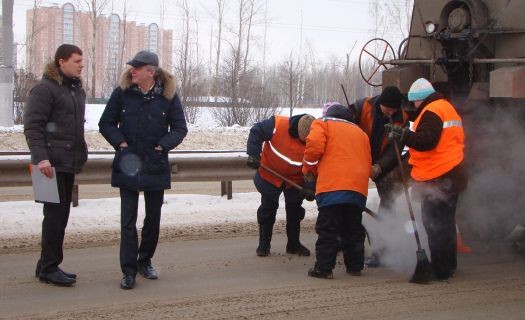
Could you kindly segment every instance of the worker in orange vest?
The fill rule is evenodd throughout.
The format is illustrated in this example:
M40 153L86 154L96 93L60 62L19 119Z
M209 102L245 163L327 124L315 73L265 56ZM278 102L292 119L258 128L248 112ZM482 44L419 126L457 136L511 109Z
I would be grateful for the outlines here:
M368 193L368 183L372 165L370 147L367 135L356 125L351 122L352 116L347 107L340 105L334 105L328 109L326 116L313 122L310 133L307 137L302 170L307 180L317 177L316 181L315 196L319 211L315 229L318 235L316 243L316 263L308 272L308 276L328 279L332 278L339 246L338 238L340 236L345 266L347 273L356 276L360 275L364 264L364 250L365 230L362 224L362 212L365 206Z
M355 123L368 135L372 159L372 169L370 178L376 185L378 195L380 200L378 213L382 215L391 211L397 195L402 192L401 175L402 173L397 164L396 150L385 133L384 125L389 123L391 118L397 126L408 127L409 123L407 113L401 109L403 97L399 89L395 86L386 86L379 95L365 98L358 100L350 106L350 111L354 113ZM365 263L368 267L378 267L384 248L373 241L374 246L370 255L366 258Z
M385 127L391 138L395 139L409 147L410 158L409 162L412 166L411 176L415 183L414 188L421 197L422 202L421 207L423 224L427 233L434 276L435 280L446 280L454 274L457 264L455 213L459 194L466 189L468 180L463 163L464 157L464 133L462 119L450 102L445 99L443 95L435 91L431 83L423 77L413 83L408 92L408 100L413 102L417 111L413 126L413 131L407 128L402 128L394 124L387 124Z
M271 240L278 207L280 194L284 193L286 216L286 232L288 239L286 253L297 254L301 256L310 256L310 251L300 243L300 222L304 219L305 211L302 205L303 199L314 201L313 191L307 188L299 190L291 186L291 184L278 177L260 166L262 164L297 184L302 186L304 182L301 170L306 137L309 132L311 123L315 119L312 115L302 114L290 117L276 115L270 118L254 124L250 131L247 143L247 150L248 158L247 165L257 170L254 177L254 183L257 189L261 194L261 203L257 211L257 219L259 226L259 244L256 251L257 256L263 257L270 255Z
M394 86L387 86L382 90L381 94L373 97L369 97L356 101L351 109L355 110L356 124L369 136L373 166L372 167L371 179L375 182L380 200L379 212L380 214L390 210L393 206L396 194L402 192L400 181L396 181L395 177L391 177L397 172L394 169L398 168L395 148L386 135L384 126L392 119L397 126L404 127L408 127L409 123L407 113L401 109L402 101L402 95L399 89Z

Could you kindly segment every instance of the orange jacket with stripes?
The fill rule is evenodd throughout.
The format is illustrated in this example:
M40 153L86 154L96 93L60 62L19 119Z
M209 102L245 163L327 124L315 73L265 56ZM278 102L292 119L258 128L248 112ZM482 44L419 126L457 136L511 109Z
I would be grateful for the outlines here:
M268 141L264 142L260 163L274 170L289 179L298 184L303 185L303 176L301 172L302 162L305 146L299 139L291 137L288 131L290 126L288 117L282 116L274 116L275 122L274 132L272 138ZM275 186L280 187L284 181L262 168L259 168L258 171L261 177ZM287 183L286 187L291 187Z
M417 133L417 128L423 114L427 111L433 112L443 121L443 128L437 146L431 150L427 151L418 151L413 148L409 148L410 156L409 164L413 166L411 173L412 178L417 181L428 181L439 177L448 172L462 162L464 157L464 132L461 118L452 105L446 99L438 99L425 106L413 124L413 128Z
M368 184L372 163L368 136L356 125L344 120L333 118L324 118L313 121L310 132L307 138L302 170L304 174L311 173L317 175L316 194L327 192L347 190L357 192L367 197L368 191Z

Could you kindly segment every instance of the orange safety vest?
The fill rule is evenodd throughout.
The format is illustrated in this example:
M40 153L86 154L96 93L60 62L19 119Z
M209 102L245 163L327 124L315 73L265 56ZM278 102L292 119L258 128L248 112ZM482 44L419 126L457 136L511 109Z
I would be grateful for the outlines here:
M434 149L427 151L418 151L409 147L410 157L409 163L413 166L411 173L412 178L417 181L426 181L437 178L446 173L462 162L464 155L464 134L462 120L452 105L446 99L438 99L425 106L415 121L413 126L415 132L421 119L425 111L430 111L439 116L443 123L443 129L437 145Z
M367 136L357 125L340 119L332 118L316 119L312 124L310 132L307 138L306 146L303 163L303 173L317 173L316 194L334 191L354 191L360 193L366 197L368 193L368 184L372 163L369 140Z
M298 184L303 185L303 176L301 172L302 162L305 146L300 140L292 137L289 133L289 118L284 116L274 116L275 122L274 132L272 138L268 141L264 142L261 158L261 163L279 173L289 179ZM284 181L262 168L257 169L261 177L275 186L280 187ZM290 187L288 183L285 186Z
M373 121L373 105L371 101L374 97L368 97L364 100L363 104L358 125L368 136L371 140ZM396 121L394 124L402 127L408 120L408 114L403 110L401 110L402 114L402 122ZM383 154L385 148L389 142L389 140L386 134L383 134L382 140L380 154Z

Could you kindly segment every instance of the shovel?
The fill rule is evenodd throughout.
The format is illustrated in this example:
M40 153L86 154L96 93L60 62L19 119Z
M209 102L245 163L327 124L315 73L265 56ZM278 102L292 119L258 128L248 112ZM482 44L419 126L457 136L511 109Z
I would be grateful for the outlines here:
M422 249L414 215L409 194L408 190L408 186L405 175L401 173L402 179L403 187L406 199L408 206L409 212L413 227L415 237L418 249L416 253L417 258L417 262L415 270L410 282L414 283L423 284L428 284L431 278L432 272L432 268L428 258L424 249ZM396 139L392 139L394 146L398 164L399 164L402 173L404 170L400 154L400 150Z

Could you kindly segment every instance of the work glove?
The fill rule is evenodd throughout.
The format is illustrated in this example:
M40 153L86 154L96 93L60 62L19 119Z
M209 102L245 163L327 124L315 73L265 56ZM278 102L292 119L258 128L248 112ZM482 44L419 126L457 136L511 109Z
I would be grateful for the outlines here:
M388 139L393 140L395 140L401 142L404 140L406 133L409 129L405 128L389 123L388 123L384 125L385 129L385 133L387 134Z
M308 201L314 201L315 199L316 179L314 175L310 173L304 175L304 179L303 188L300 192L301 196Z
M247 160L247 164L250 168L257 169L260 167L260 156L249 155Z
M301 196L308 201L310 201L310 202L315 200L315 191L311 189L303 187L303 188L300 192Z
M378 178L377 177L381 175L382 171L381 166L379 164L376 164L372 165L371 179L374 181Z

